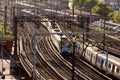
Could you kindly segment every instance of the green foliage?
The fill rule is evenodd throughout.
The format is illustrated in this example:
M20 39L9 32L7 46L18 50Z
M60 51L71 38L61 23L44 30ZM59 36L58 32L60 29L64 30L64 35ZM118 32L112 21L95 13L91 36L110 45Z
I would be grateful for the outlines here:
M7 27L6 34L9 35L13 35L12 31L8 28Z
M114 12L110 12L108 15L108 19L111 20L113 20Z
M72 0L72 4L76 5L80 4L78 5L83 5L84 4L86 0Z
M6 35L12 35L13 34L11 30L7 27L6 31ZM2 23L0 23L0 34L2 34L2 31L3 27Z
M81 9L85 11L91 11L92 8L96 5L97 1L98 0L72 0L72 4L76 5L75 6L75 8Z
M120 11L116 13L113 15L113 21L117 23L120 23Z
M74 7L77 8L83 8L83 7L85 4L86 0L72 0L72 5L76 6Z
M97 0L86 0L85 7L84 5L85 10L84 8L85 11L90 12L95 5L97 4Z
M88 12L92 11L94 13L99 14L103 17L110 19L113 15L113 11L112 6L106 6L106 3L102 2L98 0L72 0L72 4L75 5L76 10L77 9L81 9Z
M112 11L113 13L113 10L111 6L105 6L107 5L103 2L98 2L97 5L92 8L92 12L98 14L99 14L103 17L108 17L108 16Z
M2 29L3 27L2 23L0 23L0 35L2 33Z

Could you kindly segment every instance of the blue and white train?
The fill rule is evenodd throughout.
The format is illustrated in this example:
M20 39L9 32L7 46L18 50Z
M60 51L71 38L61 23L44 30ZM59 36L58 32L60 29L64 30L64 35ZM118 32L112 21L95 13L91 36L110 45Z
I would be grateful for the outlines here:
M96 47L87 47L87 48L84 54L81 55L88 61L100 69L106 71L107 73L112 75L120 79L120 58L114 56L106 53L107 54L104 53Z

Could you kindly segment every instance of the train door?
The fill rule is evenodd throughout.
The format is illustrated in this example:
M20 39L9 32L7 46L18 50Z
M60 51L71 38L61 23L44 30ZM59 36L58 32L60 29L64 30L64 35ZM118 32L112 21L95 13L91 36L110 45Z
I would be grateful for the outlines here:
M90 60L90 52L86 50L84 54L83 53L84 58L88 60L89 62Z
M98 54L96 54L95 59L95 65L97 65L97 62Z
M102 68L107 71L108 67L108 62L105 60L104 60Z
M91 52L90 61L92 63L93 54Z
M100 64L100 57L98 55L97 61L97 65L99 68Z
M103 68L104 59L102 57L100 60L100 68Z
M94 53L92 57L92 62L90 63L95 64L96 60L96 55Z
M76 49L75 47L76 54L74 54L78 57L80 54L80 43L76 43Z

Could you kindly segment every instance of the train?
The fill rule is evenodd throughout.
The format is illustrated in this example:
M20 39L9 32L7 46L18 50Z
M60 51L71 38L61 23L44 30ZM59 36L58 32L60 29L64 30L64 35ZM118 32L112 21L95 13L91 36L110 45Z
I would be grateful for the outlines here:
M67 38L65 34L60 34L62 35L58 34L55 34L51 36L52 41L53 41L56 48L61 54L71 54L72 50L71 52L71 43L69 39ZM52 25L51 30L50 32L53 33L62 33L62 31L59 26L59 24L58 26L56 22L54 28Z
M101 70L105 71L108 74L112 75L118 78L119 80L120 78L120 58L114 56L110 54L107 54L107 52L103 53L103 51L96 47L94 47L91 45L87 47L85 52L82 54L83 50L83 44L79 42L76 42L75 45L75 55L77 58L81 56L93 65L100 69ZM55 43L58 45L55 45L59 47L57 48L62 51L60 52L61 54L66 56L67 54L67 56L73 53L73 46L70 40L64 35L61 37L60 35L56 34L53 36L55 41L54 40L54 45ZM57 28L53 28L52 31L52 32L56 32L60 33L62 32L59 27L55 27ZM86 47L85 44L84 47Z
M107 73L112 75L120 79L120 59L112 55L105 53L107 54L102 53L101 50L100 51L97 47L93 47L89 46L86 48L86 50L84 54L81 54L81 51L84 49L82 49L83 47L81 43L76 43L76 54L82 55L82 57L83 57L92 64L96 66L97 67L102 70L107 71ZM73 48L71 43L65 35L61 36L61 35L56 34L52 36L51 36L56 47L60 52L61 49L61 54L72 54L73 51L72 50ZM51 29L51 32L55 33L58 32L56 33L60 33L62 32L58 26L55 26L57 27ZM65 14L58 11L56 11L49 9L45 9L44 12L45 10L47 14L47 10L49 12L53 11L55 15L55 11L57 13L61 13L58 15L65 15ZM68 16L70 15L68 14L67 14Z
M120 30L120 24L112 22L113 21L105 21L101 19L98 21L96 21L93 23L92 24L102 28L106 27L104 28L111 31L114 31L119 32ZM105 26L104 27L104 25L105 25Z
M82 53L83 51L83 44L79 42L76 42L75 45L75 57L77 57L77 59L81 57L81 56L90 63L98 68L103 71L110 75L112 75L119 79L120 79L120 58L117 57L107 53L108 52L104 52L103 54L103 51L96 47L91 45L91 44L87 47L84 53ZM66 41L69 39L65 38L65 41L63 38L62 47L62 53L60 54L67 56L71 54L73 54L73 45L71 45L70 41ZM84 44L84 48L86 47Z
M73 47L70 40L65 36L63 36L61 42L61 54L64 55L68 55L72 54L72 50L73 52L72 47Z
M55 46L56 48L60 53L67 53L67 54L71 52L72 52L70 48L70 43L69 43L71 41L67 42L66 44L65 41L68 41L68 38L65 35L63 35L62 36L60 34L57 34L57 33L62 33L62 30L60 29L59 25L53 20L51 22L49 22L50 20L48 21L48 19L46 18L42 20L45 20L48 21L48 22L41 22L43 25L46 26L50 33L51 32L51 33L56 33L56 34L53 35L51 35L51 38L54 43ZM31 14L31 15L34 15L34 13L25 9L22 9L21 11L24 12L25 14ZM45 9L45 11L49 11L49 9ZM53 25L52 22L55 24ZM62 48L61 48L62 45ZM63 41L61 42L61 41ZM54 12L54 11L53 11ZM69 44L69 45L68 45Z
M98 48L94 46L90 45L88 46L84 52L83 51L83 44L79 42L76 42L75 45L75 56L78 60L82 55L83 58L91 64L95 66L102 71L106 72L108 74L113 76L118 79L120 79L120 58L117 57L107 53L108 52L104 52ZM67 51L66 54L72 54L72 52L68 52L71 51L72 51L69 47L69 50L69 51L66 50L64 48L63 52L64 50ZM84 49L86 47L84 44ZM71 48L73 49L73 47Z
M107 73L112 75L120 79L120 58L119 58L107 53L108 52L104 53L103 54L103 50L102 52L99 48L95 47L87 47L87 48L84 54L82 54L83 57L92 64L99 68L100 69L106 71Z

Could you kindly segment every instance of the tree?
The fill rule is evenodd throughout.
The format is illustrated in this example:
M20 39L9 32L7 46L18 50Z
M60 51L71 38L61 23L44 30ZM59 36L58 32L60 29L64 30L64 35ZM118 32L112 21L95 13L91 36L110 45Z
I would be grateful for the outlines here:
M8 35L12 35L13 34L9 27L7 27L6 34ZM0 21L0 36L2 34L3 26L3 25Z
M116 13L113 15L113 21L117 23L120 23L120 11Z
M72 4L75 5L75 8L85 10L83 11L87 11L90 12L92 8L96 5L98 0L72 0Z
M90 12L95 5L96 5L98 0L86 0L84 8L85 11Z
M73 5L77 8L82 8L85 4L86 0L72 0L72 5Z
M108 15L108 19L111 20L113 20L113 17L115 13L114 12L110 12Z
M97 5L92 8L92 12L98 14L99 14L103 17L106 18L104 17L108 17L108 16L112 11L113 13L113 10L111 6L106 6L106 3L102 2L98 2Z

